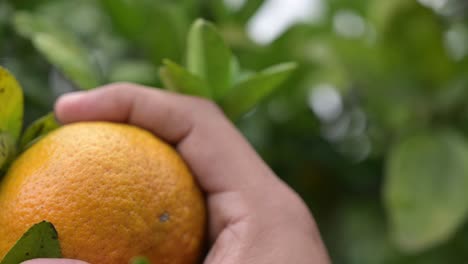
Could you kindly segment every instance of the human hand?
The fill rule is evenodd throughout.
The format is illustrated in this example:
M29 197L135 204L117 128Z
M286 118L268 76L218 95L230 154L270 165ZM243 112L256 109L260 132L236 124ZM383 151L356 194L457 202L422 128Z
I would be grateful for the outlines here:
M202 190L206 193L209 216L209 239L212 246L204 262L206 264L237 264L290 263L301 264L312 263L321 264L330 262L315 223L308 209L300 197L277 177L258 155L238 131L225 117L215 104L207 100L131 84L122 83L109 85L89 92L77 92L63 96L57 101L55 110L58 120L65 124L75 122L96 120L128 123L145 129L175 146L193 172ZM70 260L43 260L26 261L27 264L81 264Z

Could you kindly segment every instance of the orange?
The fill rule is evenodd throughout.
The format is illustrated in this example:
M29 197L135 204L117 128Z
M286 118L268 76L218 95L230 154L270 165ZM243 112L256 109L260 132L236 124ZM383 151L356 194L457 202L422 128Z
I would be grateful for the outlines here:
M203 197L186 165L174 149L148 132L128 125L102 122L83 122L64 126L50 133L27 150L15 161L0 185L0 260L28 228L43 220L52 222L57 230L64 257L79 259L95 264L108 264L128 263L133 256L146 256L153 264L172 263L197 263L201 251L205 227L205 210Z

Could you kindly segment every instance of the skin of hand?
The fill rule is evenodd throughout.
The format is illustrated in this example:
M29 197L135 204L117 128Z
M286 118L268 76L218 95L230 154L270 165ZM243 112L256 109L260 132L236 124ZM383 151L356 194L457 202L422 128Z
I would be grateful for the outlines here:
M141 127L172 144L182 156L193 172L201 188L206 193L209 216L209 226L208 230L211 247L203 264L272 264L276 263L315 264L326 264L330 261L314 220L303 200L290 188L277 177L216 105L209 100L177 94L157 89L124 83L108 85L91 91L73 93L62 96L55 105L55 112L58 120L64 124L81 121L109 121L126 123ZM81 264L86 262L60 259L37 259L23 262L29 264Z

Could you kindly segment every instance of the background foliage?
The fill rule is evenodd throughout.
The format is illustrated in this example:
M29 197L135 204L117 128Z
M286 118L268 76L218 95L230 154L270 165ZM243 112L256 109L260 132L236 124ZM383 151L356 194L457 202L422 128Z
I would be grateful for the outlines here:
M185 61L186 38L191 23L199 16L213 21L245 70L244 75L286 61L296 61L300 66L281 89L236 123L264 158L280 176L298 191L310 206L319 224L334 263L463 263L468 257L468 194L468 144L468 36L467 3L462 0L429 1L401 0L323 0L325 8L319 21L295 23L271 43L263 45L254 42L247 33L247 25L266 1L248 0L239 8L233 8L221 0L98 0L61 1L57 0L2 0L0 4L0 63L15 74L25 90L25 122L29 123L50 111L56 96L79 87L84 89L114 81L129 81L158 87L162 86L158 71L166 58L183 65Z

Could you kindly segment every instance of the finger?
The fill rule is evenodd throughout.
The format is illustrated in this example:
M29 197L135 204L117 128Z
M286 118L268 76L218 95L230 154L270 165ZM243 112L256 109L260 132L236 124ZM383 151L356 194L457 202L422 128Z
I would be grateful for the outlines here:
M59 99L55 108L57 117L61 122L66 123L81 121L100 120L129 123L146 129L165 140L175 145L186 161L198 177L199 182L204 190L210 193L239 190L252 187L265 185L265 181L270 181L274 179L271 172L241 135L214 104L202 99L180 95L160 90L129 84L113 84L88 92L82 92L64 96Z
M146 129L156 134L171 143L176 143L187 134L190 129L189 124L185 119L188 113L183 113L182 102L177 101L176 95L155 89L145 89L144 87L131 84L113 84L88 92L78 92L67 94L59 98L55 107L57 119L61 122L66 123L81 121L92 121L99 120L129 123Z
M20 263L23 264L89 264L89 263L82 261L78 260L66 259L32 259L34 260L30 260Z

